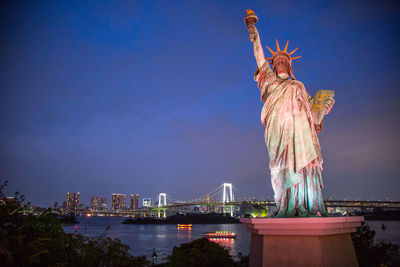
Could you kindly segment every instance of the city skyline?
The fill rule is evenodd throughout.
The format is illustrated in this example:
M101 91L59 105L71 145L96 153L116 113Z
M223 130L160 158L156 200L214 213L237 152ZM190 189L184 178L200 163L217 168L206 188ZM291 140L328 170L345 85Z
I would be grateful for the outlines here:
M155 205L157 206L158 200L157 198L152 201L152 198L144 197L140 198L139 194L129 194L129 199L125 198L128 194L116 193L111 194L113 195L119 195L124 197L124 210L130 210L135 211L139 208L152 207ZM70 195L78 194L78 198L76 206L81 204L85 207L95 210L112 210L112 202L110 208L108 208L108 198L103 196L90 196L90 203L79 202L80 196L80 192L68 192L67 197L65 203L68 208L68 201ZM220 198L219 200L215 198L210 200L209 196L210 195L206 194L203 199L190 199L192 200L176 199L167 201L167 204L174 203L187 203L195 201L213 202L214 201L224 202L223 197L223 193L219 192ZM335 199L331 196L328 196L324 198L324 200L335 201L333 200L356 201L358 200L363 201L384 201L382 202L391 201L396 201L395 199L391 199L387 198L383 199L376 199L373 197L366 199L360 197L353 199L346 197L343 199ZM251 201L255 200L262 201L273 201L273 198L259 198L248 196L244 196L242 195L239 200L233 200L238 202L245 201ZM229 196L227 200L229 203ZM158 193L161 194L166 194L164 193ZM96 204L94 205L94 201Z
M398 5L393 1L333 2L283 1L278 5L271 1L234 2L230 1L166 1L155 3L144 1L114 1L109 3L75 2L20 3L7 1L0 10L0 54L2 61L0 68L0 182L9 181L5 191L8 196L19 190L34 206L50 206L56 201L64 201L66 192L80 192L80 202L90 203L90 196L108 196L109 203L113 192L129 195L133 192L154 199L161 191L179 199L196 198L225 182L232 183L248 196L273 199L263 127L259 121L262 104L257 86L253 79L256 63L244 19L247 9L253 9L260 19L257 23L263 47L274 45L276 39L282 44L289 40L289 51L298 48L295 54L302 57L293 63L294 74L312 96L320 89L334 90L336 103L324 122L324 128L319 135L324 161L322 174L325 187L322 192L324 198L400 199L399 165L400 138L399 111L397 100L400 93L397 81L399 65Z

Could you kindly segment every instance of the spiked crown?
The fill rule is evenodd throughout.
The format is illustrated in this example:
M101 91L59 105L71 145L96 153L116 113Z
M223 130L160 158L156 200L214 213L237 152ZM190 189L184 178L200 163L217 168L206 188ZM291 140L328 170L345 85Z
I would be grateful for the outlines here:
M264 58L271 61L268 63L273 65L274 72L275 70L275 68L274 59L279 56L284 56L288 58L289 62L289 68L290 66L289 75L293 78L291 79L295 79L291 65L293 59L294 60L299 58L302 56L292 57L290 56L298 50L298 48L295 49L289 53L287 51L289 41L287 41L286 45L284 49L285 50L281 50L279 44L277 40L276 41L277 50L275 53L270 47L266 46L271 53L272 53L272 57L268 58Z

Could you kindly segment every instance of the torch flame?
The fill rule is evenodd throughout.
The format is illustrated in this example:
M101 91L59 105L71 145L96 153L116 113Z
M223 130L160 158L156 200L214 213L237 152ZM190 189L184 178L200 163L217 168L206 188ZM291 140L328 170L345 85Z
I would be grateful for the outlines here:
M247 15L251 14L255 14L253 10L249 9L247 9Z

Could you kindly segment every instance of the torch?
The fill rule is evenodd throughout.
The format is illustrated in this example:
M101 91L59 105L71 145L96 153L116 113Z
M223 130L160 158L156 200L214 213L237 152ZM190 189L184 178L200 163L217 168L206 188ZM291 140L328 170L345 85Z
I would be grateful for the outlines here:
M249 27L254 25L258 20L258 18L256 14L252 10L248 9L247 12L246 16L245 16L244 20L247 26L250 36L250 41L253 42L255 41L256 36L256 32L255 32L253 27Z

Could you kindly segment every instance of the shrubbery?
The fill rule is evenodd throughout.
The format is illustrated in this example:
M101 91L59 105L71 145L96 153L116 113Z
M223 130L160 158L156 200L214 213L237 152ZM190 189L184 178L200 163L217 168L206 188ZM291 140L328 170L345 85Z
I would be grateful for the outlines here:
M352 233L353 244L354 246L359 265L362 266L400 266L399 246L393 244L380 241L381 242L374 243L375 231L371 230L368 225L363 222L362 226L358 228L356 233Z
M235 266L239 267L243 266L248 266L249 262L248 256L243 256L240 252L238 255L238 261L235 261L230 254L228 250L221 246L204 238L201 238L185 244L181 244L179 247L173 247L172 255L168 257L168 264L165 266L178 267L185 267L189 266L196 267L209 267L213 266L224 267L224 266L229 267Z

